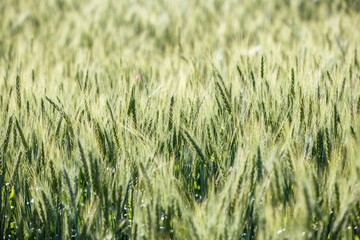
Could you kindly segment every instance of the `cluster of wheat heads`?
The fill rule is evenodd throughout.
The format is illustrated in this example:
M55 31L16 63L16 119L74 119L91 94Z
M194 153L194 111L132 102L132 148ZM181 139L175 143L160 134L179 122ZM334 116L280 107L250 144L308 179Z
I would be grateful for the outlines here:
M355 26L359 23L359 1L288 1L284 0L224 1L174 1L170 4L163 1L70 1L64 0L36 1L14 0L0 3L0 132L0 239L359 239L360 215L359 159L360 123L360 66L359 59L360 33Z

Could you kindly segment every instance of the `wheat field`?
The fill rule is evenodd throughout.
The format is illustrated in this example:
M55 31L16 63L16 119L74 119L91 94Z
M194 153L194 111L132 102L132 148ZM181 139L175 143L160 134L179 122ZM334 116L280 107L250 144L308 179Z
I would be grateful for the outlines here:
M0 239L244 239L360 239L360 26L360 0L197 0L126 0L122 1L106 0L1 0L0 5L0 189Z

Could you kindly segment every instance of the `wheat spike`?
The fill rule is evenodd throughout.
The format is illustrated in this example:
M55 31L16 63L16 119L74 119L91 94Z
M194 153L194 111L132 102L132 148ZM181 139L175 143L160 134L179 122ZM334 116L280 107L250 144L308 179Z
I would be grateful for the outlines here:
M172 130L173 126L173 120L174 122L173 116L174 102L175 104L174 97L175 96L172 96L170 102L169 116L168 127L168 131L170 132Z
M29 150L29 146L26 140L22 130L19 123L17 119L15 120L16 126L17 128L22 142L26 151L28 152Z
M19 74L17 74L16 79L16 100L19 113L21 110L21 93L20 82L20 78Z
M4 141L2 147L2 152L4 156L7 150L10 139L11 130L13 122L13 118L12 115L9 119L7 131L6 132Z
M82 162L82 165L86 180L88 182L90 181L90 177L88 164L86 160L83 148L80 142L80 141L79 139L78 144L80 152L80 158Z
M192 146L193 146L199 156L201 161L203 162L206 167L207 165L206 159L201 149L197 144L193 138L191 136L185 129L184 131L185 133Z
M220 85L218 81L215 81L215 83L220 94L225 105L225 109L227 110L231 117L231 106L226 94L222 87Z
M260 73L262 81L264 78L264 60L265 62L264 57L262 54L261 61L261 68Z

